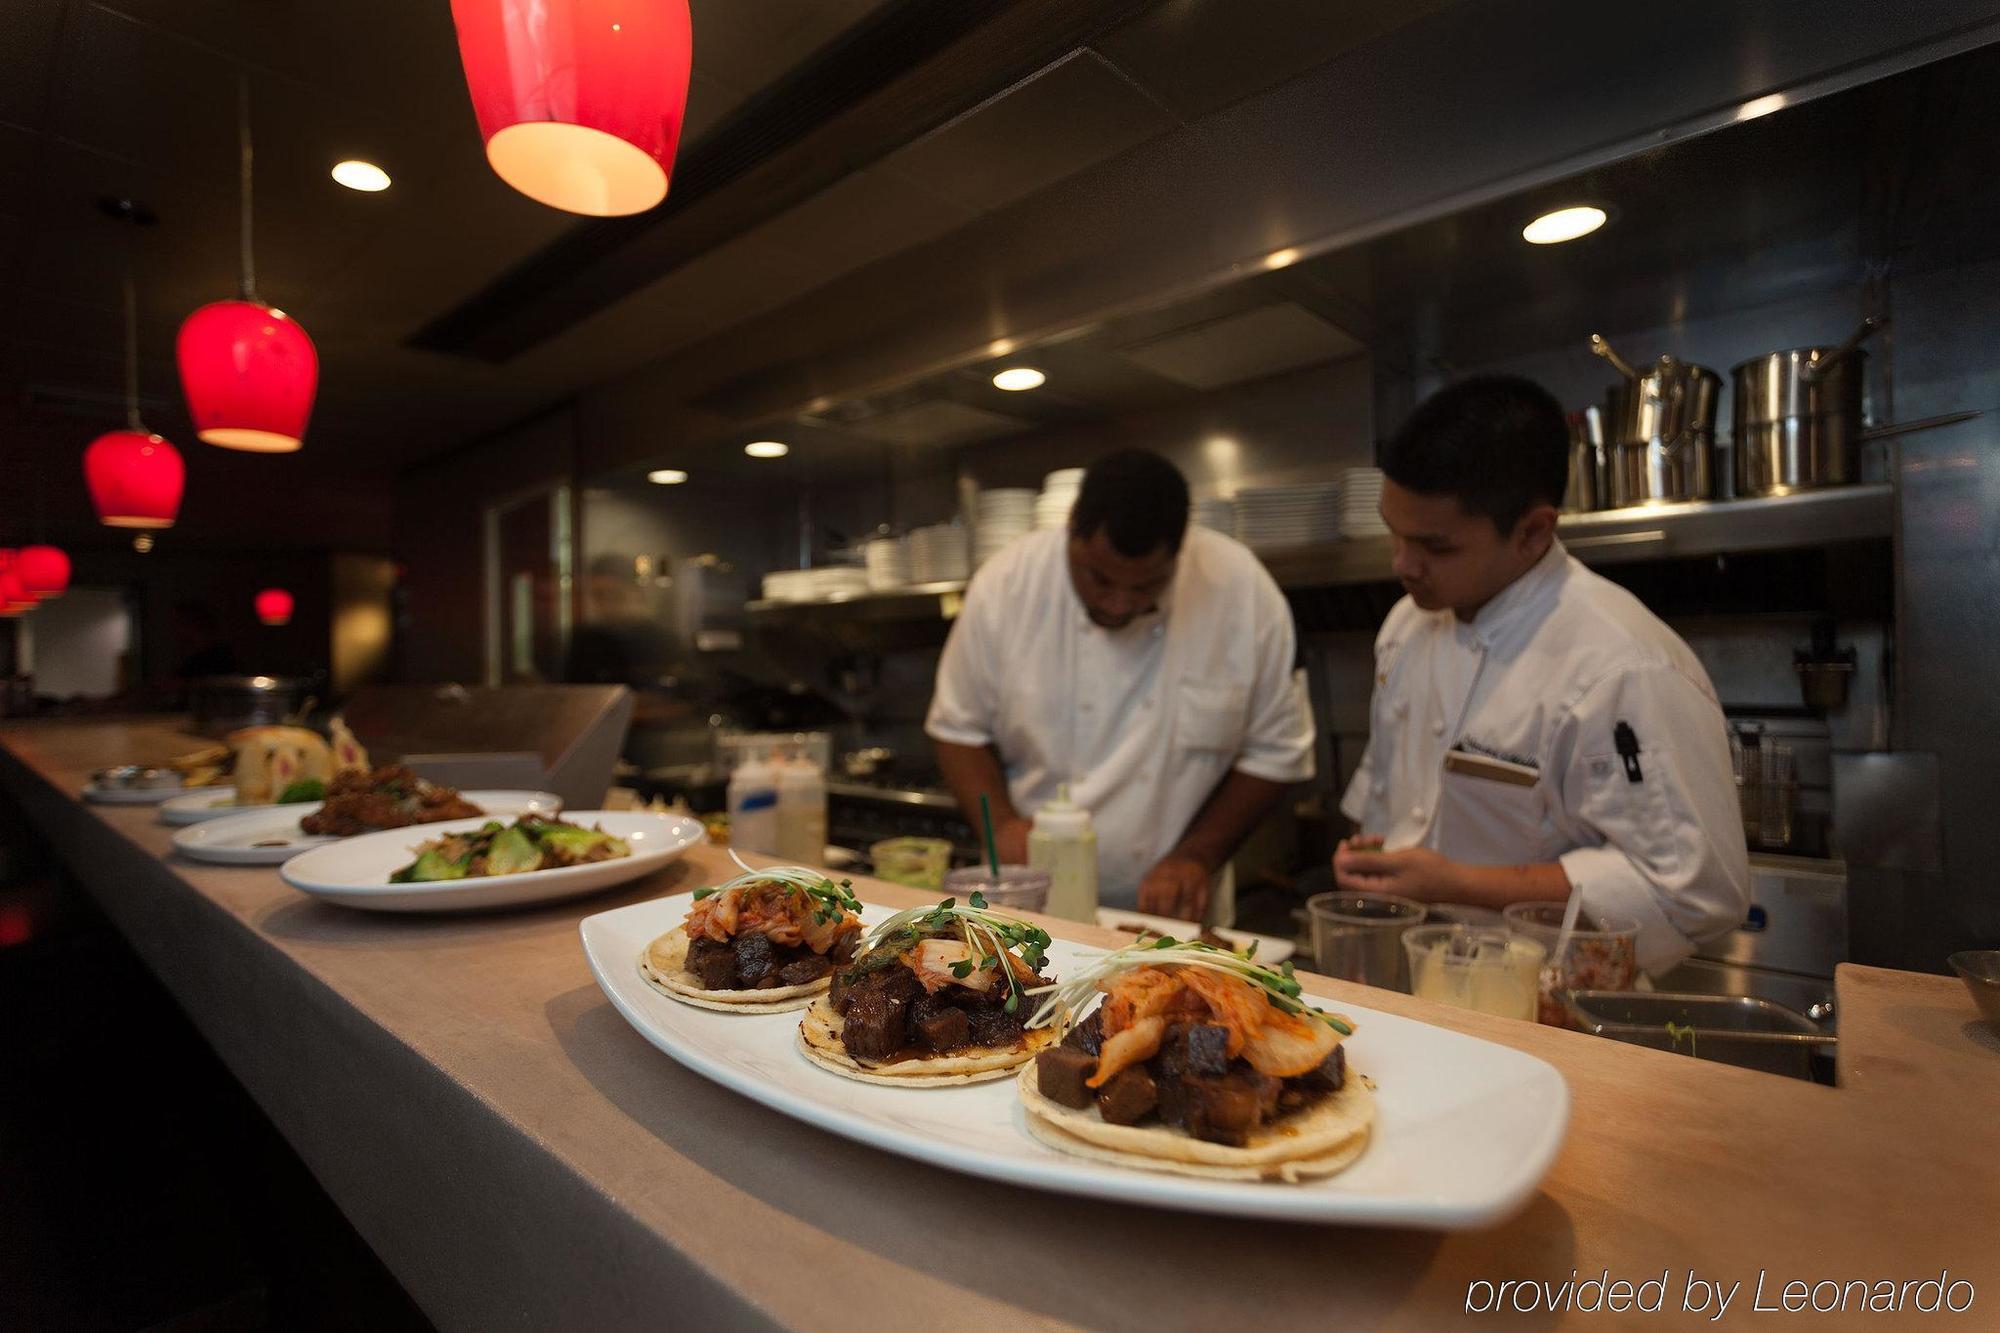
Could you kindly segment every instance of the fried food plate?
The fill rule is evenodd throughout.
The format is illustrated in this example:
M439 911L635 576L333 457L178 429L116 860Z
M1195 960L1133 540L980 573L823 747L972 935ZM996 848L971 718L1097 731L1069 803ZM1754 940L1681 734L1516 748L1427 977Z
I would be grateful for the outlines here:
M505 875L428 882L390 883L390 874L411 862L418 846L449 833L473 832L489 821L485 818L456 820L385 831L339 840L292 857L280 869L281 878L300 891L347 907L394 912L436 912L482 910L557 901L604 890L660 870L707 837L700 822L688 816L661 813L593 810L563 812L563 821L612 834L629 842L632 855L592 863ZM637 977L637 951L632 956L633 976Z
M1374 1084L1376 1107L1370 1143L1359 1159L1336 1176L1294 1184L1198 1179L1097 1162L1047 1146L1030 1135L1013 1080L931 1088L901 1088L840 1078L812 1064L795 1049L799 1014L724 1014L681 1005L652 989L640 975L639 960L648 943L684 920L693 899L689 893L591 915L580 924L583 947L599 985L616 1010L653 1045L698 1073L785 1114L870 1146L969 1174L1041 1189L1196 1212L1321 1223L1461 1230L1497 1224L1526 1204L1553 1161L1566 1131L1570 1095L1560 1073L1540 1059L1460 1033L1342 1002L1320 1001L1356 1020L1357 1031L1346 1043L1350 1070ZM1057 939L1049 952L1051 974L1057 975L1104 951ZM892 909L868 904L862 915L870 927L892 916Z

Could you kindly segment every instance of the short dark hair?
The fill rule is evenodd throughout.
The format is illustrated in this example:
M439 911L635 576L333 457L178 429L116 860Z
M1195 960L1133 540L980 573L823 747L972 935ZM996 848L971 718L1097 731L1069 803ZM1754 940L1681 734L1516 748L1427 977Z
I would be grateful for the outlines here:
M1104 529L1114 550L1129 558L1143 557L1163 548L1176 555L1182 546L1189 515L1189 491L1185 478L1171 462L1151 450L1125 449L1107 455L1089 466L1069 519L1070 534L1086 540Z
M1382 449L1381 464L1384 475L1406 489L1424 495L1454 496L1467 514L1487 517L1506 535L1537 502L1560 506L1568 481L1569 451L1566 418L1558 401L1534 381L1514 376L1479 376L1456 382L1427 398Z

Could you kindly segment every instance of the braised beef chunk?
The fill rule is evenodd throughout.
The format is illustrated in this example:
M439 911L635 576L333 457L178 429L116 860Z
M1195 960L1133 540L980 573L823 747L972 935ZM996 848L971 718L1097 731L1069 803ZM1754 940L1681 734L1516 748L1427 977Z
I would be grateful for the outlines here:
M1064 1039L1063 1045L1079 1050L1093 1057L1100 1053L1103 1041L1102 1020L1101 1011L1093 1011L1091 1015L1071 1029Z
M830 974L833 968L832 964L824 958L816 955L809 955L784 964L777 970L779 984L787 986L804 985L818 980Z
M1220 1026L1196 1024L1170 1027L1163 1039L1159 1060L1164 1072L1174 1075L1190 1074L1212 1076L1224 1074L1229 1070L1230 1058L1227 1050L1229 1030Z
M1038 1087L1043 1095L1065 1106L1080 1109L1088 1108L1097 1096L1096 1091L1087 1086L1086 1080L1094 1074L1097 1066L1096 1057L1067 1044L1041 1051L1036 1058Z
M971 1044L972 1038L970 1025L965 1011L928 997L913 1006L910 1027L921 1043L939 1052L954 1050Z
M1118 1125L1132 1125L1151 1115L1158 1103L1157 1080L1142 1066L1130 1066L1107 1081L1097 1090L1097 1105L1100 1116L1107 1123Z
M851 1055L859 1059L885 1060L894 1056L905 1044L908 1001L881 988L857 989L850 994L847 1011L843 1017L842 1044Z
M860 931L848 933L839 937L826 955L836 964L845 964L853 959L860 937Z
M1014 1044L1022 1039L1024 1031L1023 1021L1019 1014L1007 1014L1003 1007L978 1007L967 1012L972 1043L983 1046L997 1046Z
M1234 1146L1245 1146L1249 1132L1261 1122L1261 1087L1255 1074L1227 1074L1220 1076L1188 1075L1164 1080L1160 1087L1160 1112L1163 1119L1183 1129L1193 1137Z
M1320 1091L1337 1091L1343 1086L1345 1071L1344 1046L1336 1046L1316 1069L1298 1077L1295 1081L1303 1088Z
M691 943L684 966L701 988L714 990L735 988L736 983L736 965L734 952L728 944L702 938Z
M776 969L777 963L775 947L769 937L756 933L747 933L736 936L732 941L739 984L744 988L754 988Z

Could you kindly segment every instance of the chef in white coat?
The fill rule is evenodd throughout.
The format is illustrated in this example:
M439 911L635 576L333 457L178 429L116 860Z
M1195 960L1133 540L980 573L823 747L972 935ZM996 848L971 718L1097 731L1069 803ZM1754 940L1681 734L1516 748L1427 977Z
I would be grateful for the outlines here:
M1587 912L1639 921L1639 964L1658 973L1741 923L1749 904L1750 876L1722 711L1706 673L1686 643L1626 591L1583 567L1554 535L1568 467L1567 431L1559 404L1537 385L1514 377L1463 380L1428 399L1384 449L1382 515L1394 538L1394 571L1406 591L1379 631L1369 745L1341 806L1360 831L1336 851L1334 873L1341 888L1498 908L1520 901L1563 901L1576 889Z
M1294 672L1295 632L1289 605L1257 558L1229 537L1188 523L1189 491L1178 469L1155 453L1128 449L1090 467L1066 529L1042 531L1016 541L980 569L944 649L926 723L943 775L976 828L981 795L990 800L1002 861L1024 862L1032 814L1064 785L1093 814L1099 848L1100 902L1191 920L1228 912L1211 891L1228 859L1292 784L1313 776L1313 723Z

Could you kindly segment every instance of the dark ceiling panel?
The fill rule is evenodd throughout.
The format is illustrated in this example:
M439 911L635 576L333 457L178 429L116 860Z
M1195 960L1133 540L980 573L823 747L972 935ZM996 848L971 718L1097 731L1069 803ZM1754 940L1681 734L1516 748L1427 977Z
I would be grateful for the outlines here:
M1294 305L1276 303L1141 343L1123 346L1118 354L1157 374L1193 388L1207 390L1357 354L1366 350L1347 334Z
M1445 0L1269 0L1172 0L1099 40L1095 48L1186 119L1196 119L1271 86L1451 3Z
M40 125L56 66L65 0L7 0L4 17L0 19L0 120L31 127Z
M1078 50L890 156L886 163L906 176L971 213L993 211L1175 126L1175 117L1091 52Z
M54 94L46 127L49 133L138 164L179 162L188 144L233 144L236 138L237 66L216 52L87 2L75 6L68 59ZM225 181L233 174L233 157L219 153L214 170ZM197 156L190 164L200 171L202 159Z

